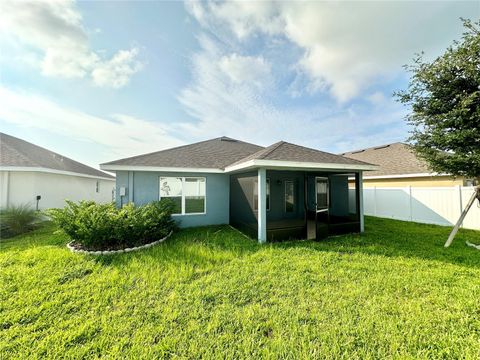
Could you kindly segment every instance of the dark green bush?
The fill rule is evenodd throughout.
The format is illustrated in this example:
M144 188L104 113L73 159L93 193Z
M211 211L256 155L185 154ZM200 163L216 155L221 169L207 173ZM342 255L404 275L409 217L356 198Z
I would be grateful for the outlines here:
M29 231L33 229L36 223L40 218L40 214L28 204L24 204L20 205L13 205L1 210L0 211L0 238L4 238L13 236L21 234Z
M64 209L52 209L47 212L53 221L76 243L87 249L97 250L102 249L115 249L136 246L152 242L161 239L175 229L175 223L171 216L174 206L173 202L166 200L154 202L138 207L132 204L128 204L118 210L113 203L107 204L100 204L90 201L83 201L76 203L68 201Z

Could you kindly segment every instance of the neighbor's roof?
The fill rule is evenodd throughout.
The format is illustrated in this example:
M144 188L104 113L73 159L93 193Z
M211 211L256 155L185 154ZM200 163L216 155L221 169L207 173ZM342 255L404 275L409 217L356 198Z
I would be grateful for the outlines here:
M297 162L320 163L354 165L372 165L365 162L348 158L338 155L313 149L282 141L280 141L232 164L231 166L233 166L253 160L269 160Z
M221 137L213 139L151 153L127 158L101 164L102 167L106 165L125 165L155 167L188 168L223 169L228 165L262 149L263 147L253 144L225 137Z
M372 165L361 161L349 159L342 156L304 147L281 141L266 148L226 137L221 137L214 139L143 155L128 158L101 164L101 168L113 170L127 169L131 167L137 168L167 168L214 169L223 170L232 166L240 167L256 160L268 160L275 161L350 165L367 167Z
M64 172L69 172L96 177L109 178L115 178L111 175L78 162L56 153L18 138L0 132L0 168L32 168L32 171L37 170L40 168Z
M399 142L395 143L344 153L342 155L349 158L368 162L380 166L379 170L373 171L368 173L368 176L380 176L416 174L422 174L431 173L431 172L425 162L415 156L414 152L409 145Z

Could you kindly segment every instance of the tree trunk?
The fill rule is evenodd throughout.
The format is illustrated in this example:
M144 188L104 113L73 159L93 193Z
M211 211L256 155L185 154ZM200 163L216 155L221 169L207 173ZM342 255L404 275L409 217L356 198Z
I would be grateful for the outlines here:
M469 210L475 201L476 198L480 204L480 185L478 185L475 190L470 199L453 229L451 233L444 246L449 247L453 241L454 238L457 233L459 228L467 214Z

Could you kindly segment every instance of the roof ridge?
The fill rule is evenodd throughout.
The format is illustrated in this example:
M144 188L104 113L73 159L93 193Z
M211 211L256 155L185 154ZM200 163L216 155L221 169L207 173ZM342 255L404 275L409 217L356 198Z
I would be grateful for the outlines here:
M262 147L262 146L255 144L232 138L225 136L222 136L214 138L200 141L193 143L181 145L174 147L164 149L132 156L118 159L110 161L100 164L101 165L107 165L111 163L115 163L119 161L128 160L132 160L141 157L151 155L153 155L167 151L176 150L195 145L217 140L221 140L227 138L236 142Z
M133 159L144 156L148 155L152 155L166 151L180 149L185 147L202 143L213 140L220 139L218 138L212 138L214 139L204 140L194 143L181 145L161 150L154 151L132 156L127 157L114 160L104 163L100 165L108 164L111 162L115 162L129 159Z
M388 143L388 144L377 145L365 148L353 150L341 153L341 155L348 154L364 151L377 149L375 148L382 148L397 144L405 145L410 146L409 144L401 141L397 141L399 142Z
M257 158L259 159L263 159L269 155L274 151L280 147L282 145L286 143L285 141L280 141L278 142L273 144L264 149L264 150L268 150L259 157Z
M257 151L238 160L226 166L231 166L237 164L250 160L259 159L263 159L270 154L285 142L284 141L280 141L276 143L275 143ZM256 155L259 154L261 155Z
M284 142L285 144L289 144L295 146L311 151L313 150L314 151L329 155L342 158L346 158L351 160L355 160L357 162L370 165L369 163L361 160L353 159L346 157L340 154L336 154L320 150L312 148L307 147L305 146L292 143Z
M350 163L372 165L368 163L360 160L350 158L340 155L335 154L304 146L291 143L284 141L280 141L273 144L262 150L260 150L237 161L229 165L229 167L248 162L248 161L264 159L274 160L268 158L271 156L275 157L274 152L282 147L282 146L289 145L295 148L300 149L307 154L316 154L315 156L319 155L324 158L330 159L333 161L326 161L334 163L335 161L339 163L350 162ZM304 161L304 158L303 158L298 161ZM280 158L284 155L280 154ZM279 149L280 153L283 151ZM289 150L287 147L287 153ZM307 157L310 155L306 155Z
M342 157L342 155L336 154L321 150L314 148L307 147L305 146L292 143L286 142L282 142L285 144L287 144L295 146L311 151L313 150L314 151L320 152L326 154L332 155L334 156L338 156Z

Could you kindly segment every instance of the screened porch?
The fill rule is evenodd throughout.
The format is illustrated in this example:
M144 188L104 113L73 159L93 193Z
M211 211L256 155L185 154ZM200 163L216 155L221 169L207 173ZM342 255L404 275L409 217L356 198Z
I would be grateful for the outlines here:
M359 190L361 183L360 172L307 171L273 170L266 169L230 175L230 224L251 236L260 239L263 230L267 241L276 241L288 239L320 239L332 235L361 231L360 196ZM261 212L262 204L265 208L264 225L262 223ZM265 197L258 197L262 190L263 184ZM356 179L349 186L349 178ZM259 183L263 178L264 184Z

